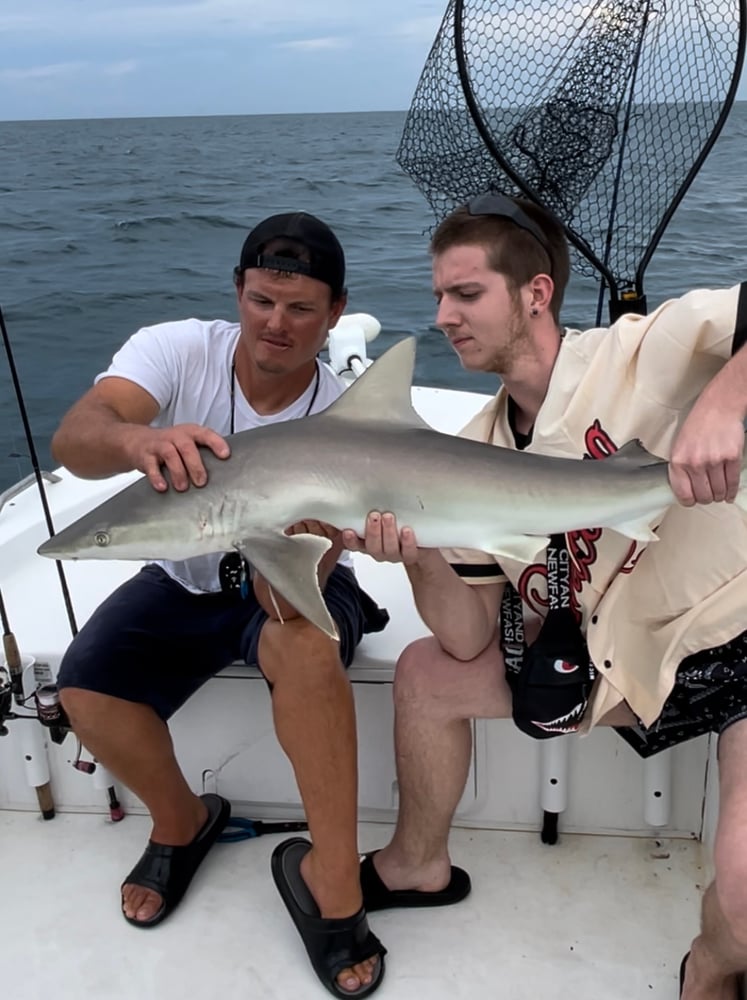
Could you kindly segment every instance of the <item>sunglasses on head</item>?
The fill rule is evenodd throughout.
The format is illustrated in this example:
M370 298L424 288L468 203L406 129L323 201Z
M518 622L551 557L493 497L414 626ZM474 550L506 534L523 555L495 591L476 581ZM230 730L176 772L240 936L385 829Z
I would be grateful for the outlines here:
M516 225L533 235L549 256L551 264L553 259L548 240L541 228L510 198L497 192L485 192L471 199L467 205L469 213L474 216L491 215L508 218Z

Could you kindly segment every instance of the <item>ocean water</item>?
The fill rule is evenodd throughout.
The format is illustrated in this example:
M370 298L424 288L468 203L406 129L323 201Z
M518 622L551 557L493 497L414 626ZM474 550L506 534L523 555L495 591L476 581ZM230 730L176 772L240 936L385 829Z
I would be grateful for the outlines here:
M119 345L141 325L190 316L234 318L235 313L231 272L247 229L269 213L301 208L319 215L336 228L348 258L349 310L374 313L384 327L371 352L374 356L406 333L419 337L416 382L491 391L495 380L464 374L434 322L427 240L434 219L422 195L394 161L405 113L385 113L0 123L0 299L42 468L51 468L48 441L64 411L91 383ZM650 306L695 286L725 286L744 278L747 271L747 191L741 182L747 142L747 105L737 103L721 137L671 223L645 277ZM0 351L0 490L28 473L31 467L6 360ZM575 276L567 294L564 321L570 325L593 325L599 289L592 279Z

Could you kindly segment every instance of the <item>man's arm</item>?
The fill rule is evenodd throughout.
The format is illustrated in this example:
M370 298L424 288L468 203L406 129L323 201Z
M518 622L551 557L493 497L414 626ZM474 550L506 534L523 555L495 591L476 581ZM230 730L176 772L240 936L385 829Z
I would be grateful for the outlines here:
M206 444L220 458L228 457L230 450L224 439L212 430L195 424L184 424L169 428L158 429L148 426L159 412L158 403L147 391L127 379L109 376L89 390L66 414L53 438L51 447L53 456L75 474L84 478L100 478L135 469L145 473L156 490L164 491L169 487L161 469L166 466L175 490L185 491L191 484L203 486L208 478L197 446Z
M670 458L669 473L671 486L680 502L686 506L725 500L732 503L738 493L743 456L745 435L744 424L747 413L747 345L741 347L703 389L675 439Z
M364 552L378 561L402 562L408 575L419 614L446 652L457 659L467 661L480 654L494 639L504 585L500 583L472 587L461 580L438 549L418 548L414 532L408 526L399 530L394 515L390 513L371 512L367 518L365 539L350 530L343 531L343 542L348 550Z

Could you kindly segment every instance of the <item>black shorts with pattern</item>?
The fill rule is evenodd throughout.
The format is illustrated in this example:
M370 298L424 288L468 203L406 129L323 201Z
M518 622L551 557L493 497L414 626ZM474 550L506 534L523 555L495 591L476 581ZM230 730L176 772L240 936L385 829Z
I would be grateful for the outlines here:
M635 726L617 728L618 734L644 758L709 732L720 734L732 724L747 717L747 632L743 632L733 639L721 645L692 654L683 659L677 671L674 687L659 717L649 728L640 723Z

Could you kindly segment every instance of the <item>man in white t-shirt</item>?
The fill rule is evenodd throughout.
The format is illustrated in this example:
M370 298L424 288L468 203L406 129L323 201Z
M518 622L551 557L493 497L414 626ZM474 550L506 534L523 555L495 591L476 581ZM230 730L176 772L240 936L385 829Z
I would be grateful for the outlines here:
M218 795L196 795L188 786L175 758L166 721L202 683L237 658L260 667L270 687L277 735L294 768L313 843L296 838L277 847L272 872L318 974L328 988L368 995L382 982L385 950L369 929L361 894L357 848L357 761L353 697L345 670L363 633L382 628L387 616L359 589L339 532L327 525L305 521L287 529L327 535L334 542L319 565L320 586L340 636L339 644L308 623L235 553L149 564L105 600L78 634L63 659L58 678L62 701L77 735L102 764L145 803L154 822L149 844L122 886L122 911L129 923L153 928L177 906L199 864L230 818L230 805ZM239 322L187 320L141 329L116 353L110 366L65 416L51 444L56 458L79 476L95 478L135 469L142 471L157 491L197 489L207 481L199 446L229 458L228 434L321 411L341 394L345 385L316 357L346 306L344 251L331 229L313 216L299 212L269 217L249 233L234 272Z
M420 613L434 635L406 648L397 665L395 691L400 815L393 841L364 861L360 874L368 911L395 906L433 906L458 902L471 891L468 873L451 866L446 839L471 763L471 718L510 718L536 739L611 724L643 757L709 731L719 736L720 809L715 850L715 879L704 895L702 930L681 966L683 1000L735 1000L747 962L747 656L747 519L734 501L739 485L747 404L747 286L692 292L646 316L624 315L608 329L562 329L558 319L569 271L568 247L560 226L537 206L488 192L451 214L437 228L431 244L438 323L466 369L496 373L503 383L497 395L462 432L465 437L530 452L580 459L604 459L634 439L670 463L670 480L677 499L654 526L659 539L653 544L636 543L612 530L589 528L552 539L545 556L530 565L475 552L418 549L415 534L387 512L370 514L364 541L344 530L344 544L380 559L404 562Z

